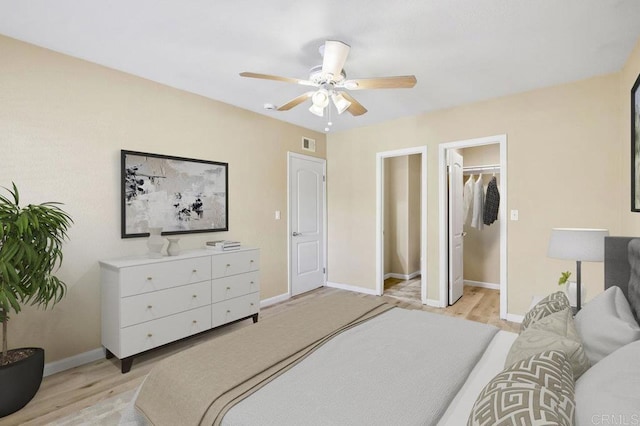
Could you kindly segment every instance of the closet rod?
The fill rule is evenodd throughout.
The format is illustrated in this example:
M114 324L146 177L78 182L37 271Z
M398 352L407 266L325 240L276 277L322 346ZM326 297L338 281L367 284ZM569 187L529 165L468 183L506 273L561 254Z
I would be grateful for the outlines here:
M463 167L463 174L480 173L486 172L499 173L500 171L500 167L499 163L494 165L478 166L473 166Z

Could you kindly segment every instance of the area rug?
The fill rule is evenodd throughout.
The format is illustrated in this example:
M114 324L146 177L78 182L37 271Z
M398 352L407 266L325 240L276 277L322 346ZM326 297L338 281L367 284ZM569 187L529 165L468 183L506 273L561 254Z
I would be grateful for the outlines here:
M75 426L86 425L109 426L118 425L123 411L130 402L136 390L130 390L99 402L91 406L65 417L50 423L48 425L59 426Z

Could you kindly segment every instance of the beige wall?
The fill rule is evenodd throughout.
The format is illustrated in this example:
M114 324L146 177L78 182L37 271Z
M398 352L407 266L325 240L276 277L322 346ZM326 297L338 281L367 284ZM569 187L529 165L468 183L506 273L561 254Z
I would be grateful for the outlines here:
M100 347L100 305L98 260L146 252L145 238L120 239L120 149L124 149L229 162L229 233L184 235L179 242L183 249L201 247L206 240L214 238L238 239L244 243L261 248L261 299L287 293L286 223L287 193L287 151L300 151L301 136L309 136L317 141L317 156L324 157L326 144L324 135L152 82L0 36L0 145L2 149L0 186L9 186L15 180L25 202L61 201L75 222L64 250L64 264L58 275L69 285L67 297L50 312L28 307L9 322L11 347L36 346L45 347L48 362ZM282 210L282 220L274 220L274 210Z
M408 157L408 191L409 195L408 204L408 261L408 273L411 274L420 271L420 252L421 208L420 204L421 198L421 154L413 154Z
M395 274L408 275L420 270L420 166L420 155L404 155L404 156L384 158L384 184L385 190L384 215L385 226L384 233L384 275L391 273Z
M483 283L500 284L500 223L499 219L490 226L485 225L481 231L470 226L470 221L463 227L467 233L464 239L464 279ZM460 153L463 157L465 167L495 165L500 163L499 143L461 149ZM493 175L492 173L483 173L483 182L485 189ZM500 190L500 173L496 173L497 184ZM478 180L478 174L473 174L474 180ZM471 177L465 176L465 181ZM500 208L505 208L503 203Z
M561 271L572 267L571 263L547 258L545 253L551 227L606 227L615 234L621 231L620 217L621 195L619 191L622 167L629 167L620 154L620 122L619 74L612 74L572 83L403 119L330 135L327 146L329 211L329 281L375 290L375 160L377 152L423 145L427 145L428 181L427 269L428 299L439 299L439 241L438 178L438 143L507 133L508 192L509 205L503 207L520 210L520 221L508 223L508 313L524 314L532 295L548 293L556 288L557 277ZM583 265L585 283L590 289L589 294L595 294L601 286L603 271L602 264Z
M408 264L408 224L407 220L408 214L408 188L407 184L408 168L408 160L407 156L385 158L385 179L388 183L388 191L385 195L385 207L388 213L388 228L385 228L385 235L387 243L385 254L389 259L389 269L385 273L407 274Z

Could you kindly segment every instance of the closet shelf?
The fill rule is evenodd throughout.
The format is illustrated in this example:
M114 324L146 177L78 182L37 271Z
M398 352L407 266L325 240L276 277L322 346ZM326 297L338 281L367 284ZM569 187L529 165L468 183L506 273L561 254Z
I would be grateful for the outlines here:
M494 165L474 166L463 167L463 174L465 175L483 173L500 173L500 167L499 163Z

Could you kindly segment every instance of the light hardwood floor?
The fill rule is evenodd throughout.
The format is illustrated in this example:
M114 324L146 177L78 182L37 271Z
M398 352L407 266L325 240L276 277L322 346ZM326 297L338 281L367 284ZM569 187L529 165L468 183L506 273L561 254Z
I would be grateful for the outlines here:
M249 325L253 322L249 319L244 321L220 328L180 342L175 343L135 358L132 370L126 374L121 374L119 362L115 359L98 361L56 374L45 378L37 395L24 409L0 420L0 426L9 425L43 425L71 414L105 399L138 387L146 375L157 362L188 347L193 346ZM388 295L382 296L387 302L406 309L418 309L490 324L505 330L517 332L520 324L499 320L499 291L473 287L465 287L464 297L453 306L441 309L421 305L419 300L398 299ZM262 309L260 316L264 318L275 315L292 307L312 303L316 299L341 290L326 288L321 288L278 304ZM361 294L361 297L370 298L377 297Z

